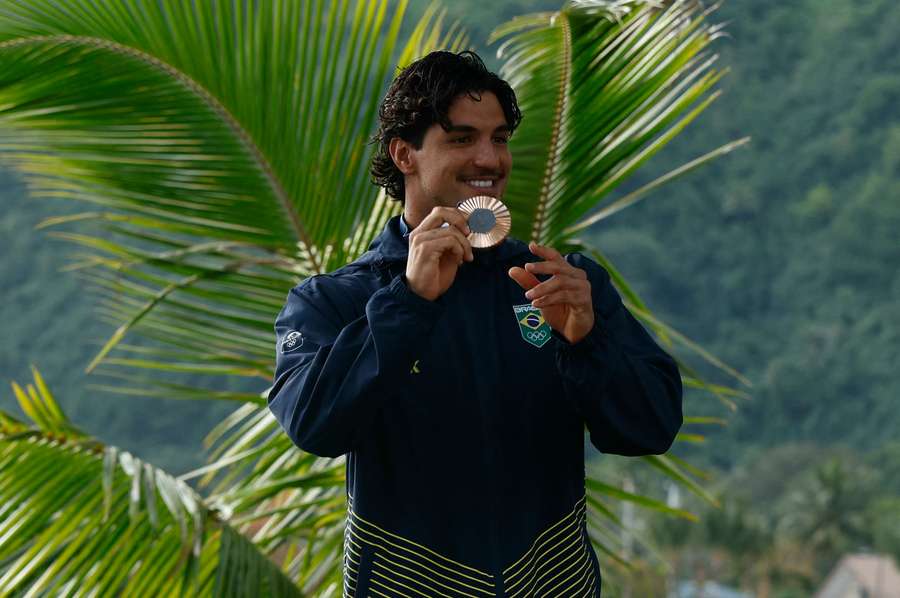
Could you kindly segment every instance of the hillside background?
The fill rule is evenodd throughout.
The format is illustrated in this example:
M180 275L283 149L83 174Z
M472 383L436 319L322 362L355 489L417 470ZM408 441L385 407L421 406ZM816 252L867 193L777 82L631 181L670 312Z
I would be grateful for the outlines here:
M728 418L728 425L712 434L705 444L680 450L716 473L723 486L741 487L744 496L787 501L789 481L835 457L871 472L872 492L881 497L900 494L900 299L900 13L900 4L892 0L839 1L830 0L730 2L713 14L716 21L728 21L728 37L717 41L722 65L732 69L721 85L724 95L633 182L634 186L729 141L749 134L752 144L655 192L651 197L597 225L588 233L658 315L747 376L753 382L752 395L734 414L714 400L689 393L695 412ZM97 318L87 287L73 273L59 271L70 262L72 247L33 228L41 219L81 208L49 199L27 199L15 174L0 167L0 293L0 374L5 382L30 380L29 364L37 365L75 422L103 440L123 447L178 474L201 464L200 439L230 408L214 402L180 402L127 397L91 389L89 385L111 382L82 372L112 330ZM468 28L477 48L495 68L494 50L483 43L492 27L514 15L557 8L559 3L496 1L488 5L472 0L448 4L448 11ZM15 411L10 391L0 393L1 408ZM695 364L716 381L726 382L697 360ZM421 13L426 2L413 2L413 13Z

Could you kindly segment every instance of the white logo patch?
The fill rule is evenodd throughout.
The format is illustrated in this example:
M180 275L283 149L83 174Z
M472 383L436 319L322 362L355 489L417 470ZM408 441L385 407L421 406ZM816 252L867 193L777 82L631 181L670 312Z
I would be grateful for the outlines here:
M291 330L284 338L281 344L281 352L284 354L298 349L303 346L304 340L303 336L299 331Z

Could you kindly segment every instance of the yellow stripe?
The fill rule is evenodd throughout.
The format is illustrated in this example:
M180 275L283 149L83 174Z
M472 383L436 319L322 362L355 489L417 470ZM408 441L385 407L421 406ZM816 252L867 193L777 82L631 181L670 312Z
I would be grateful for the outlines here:
M582 531L576 527L564 538L549 548L540 558L540 559L531 570L537 577L537 579L541 579L546 573L540 572L548 566L555 568L564 563L572 557L567 557L558 562L555 560L575 547L576 555L582 543L578 541ZM561 547L551 554L550 550Z
M390 532L363 518L357 513L352 511L352 505L349 512L352 517L359 520L364 523L377 529L387 535L410 544L419 548L438 558L457 566L482 576L491 581L494 578L489 574L451 559L432 550L427 547L412 541L396 534ZM492 582L471 578L476 581L493 586Z
M545 548L541 548L567 530L574 524L576 525L581 521L584 508L584 504L580 502L575 505L575 510L546 530L536 539L529 550L516 562L522 565L534 562ZM523 573L523 567L520 571L510 574L508 579L513 579ZM550 537L542 538L554 530L557 530ZM516 565L505 570L507 573ZM521 561L527 557L525 564Z
M378 591L371 587L371 585L370 584L369 591L379 596L383 596L385 598L391 598L391 596L382 593ZM381 586L384 587L382 584L380 584L377 580L371 579L372 582Z
M349 558L351 555L355 555L360 558L362 558L360 554L354 550L353 542L346 542L344 546L345 550L345 556ZM355 561L355 564L359 565L359 561Z
M362 550L362 546L359 545L351 539L351 540L349 544L351 549L354 547L360 551ZM361 554L358 552L354 551L354 554L361 559Z
M557 568L569 562L574 558L577 559L581 551L576 546L575 552L567 555L560 561L555 560L561 553L551 556L547 561L543 562L539 568L532 571L527 584L515 592L510 594L511 598L524 590L528 596L536 591L535 586L543 585L547 575L554 572ZM539 572L546 566L550 566L549 571ZM566 550L566 552L572 548L571 544Z
M494 576L449 558L427 547L384 529L353 512L353 497L348 492L348 519L345 534L345 598L353 598L357 579L353 579L353 587L348 590L352 576L347 576L348 571L358 576L363 546L370 546L374 551L370 575L370 594L386 598L398 597L413 598L398 589L426 598L437 596L452 598L457 595L479 598L441 582L444 580L482 595L493 596ZM591 595L596 585L596 575L591 562L589 548L582 533L586 520L586 503L583 495L575 504L571 512L539 534L528 549L513 563L503 570L504 586L509 597L537 595L562 598ZM462 578L481 585L476 587L457 579ZM457 567L485 578L469 576ZM433 586L438 586L452 593L448 595Z
M533 553L528 560L527 567L519 570L515 575L505 581L508 585L507 590L510 591L521 582L527 579L533 578L537 571L547 563L543 562L547 558L547 552L570 538L574 534L579 534L580 530L579 521L572 521L556 533L542 542L541 546L543 546L558 536L564 533L574 524L573 528L557 542L548 548L543 548Z
M344 596L348 598L354 598L356 591L356 584L359 574L360 561L353 558L354 554L357 558L361 558L359 554L355 552L351 543L347 541L349 537L345 535L344 550Z
M569 519L579 510L581 504L584 500L584 497L583 497L577 501L573 510L559 521L540 534L534 541L532 545L518 560L503 571L503 575L505 576L533 551L543 536L550 532L555 528Z
M360 565L360 560L354 560L349 552L345 554L347 557L347 561L358 568ZM347 565L347 568L351 570L354 573L358 573L358 569L355 568L350 565ZM358 553L356 556L359 557Z
M568 591L571 588L581 582L581 588L579 589L579 593L584 590L584 581L589 578L591 571L590 559L587 557L585 565L581 569L581 576L563 590L560 590L558 596L569 596L574 595ZM565 580L564 580L549 590L548 589L548 594L573 577L578 574L578 570Z
M582 584L580 591L591 590L590 594L594 594L592 590L596 587L596 580L594 571L593 567L589 562L588 569L589 574L585 584Z
M373 560L373 566L371 572L373 575L377 575L385 579L390 582L403 587L426 598L429 598L429 594L424 593L417 589L409 586L403 583L385 575L376 569L376 564ZM415 581L402 574L396 573L385 567L392 575L398 575L415 583ZM439 595L447 597L448 595L438 592Z
M427 561L440 568L460 577L468 579L474 582L487 585L493 588L493 584L470 576L459 571L453 569L426 556L418 554L413 550L376 533L361 526L350 525L349 529L354 530L358 529L359 531L375 537L397 548L405 551L420 559ZM442 577L460 585L471 589L475 591L488 592L488 589L476 587L434 570L421 563L411 559L407 558L406 559ZM405 539L385 531L372 524L368 524L376 529L392 537L400 538L401 540ZM358 518L354 513L353 515L354 520ZM363 538L359 539L363 541L370 541ZM492 589L488 595L493 594ZM410 542L412 544L418 546L416 543ZM359 538L359 534L355 535Z
M445 575L401 554L396 553L382 545L363 538L357 535L355 530L351 529L351 533L355 535L359 540L368 544L382 551L409 562L435 575L439 576L477 592L485 592L485 590L471 587ZM478 598L473 594L467 594L455 588L446 585L436 580L430 580L440 586L463 595ZM391 560L386 557L382 557L392 564L401 567L424 577L428 577L421 572ZM429 589L427 584L416 581L421 585ZM370 534L373 532L364 532Z
M519 595L528 596L539 593L548 595L556 588L577 575L581 569L577 569L547 592L539 592L542 588L584 560L590 565L587 549L581 532L586 519L585 505L583 497L576 504L574 511L540 534L531 547L515 564L505 570L519 569L515 574L504 580L504 586L510 598L514 598ZM571 563L561 571L556 572L564 563ZM545 537L549 533L557 529L562 524L566 524L550 536ZM557 573L548 579L547 574ZM554 542L561 534L563 537ZM550 571L542 571L550 567Z
M549 565L553 565L555 558L578 544L567 542L564 548L560 549L554 554L549 554L545 551L531 567L527 570L526 574L521 576L515 584L510 584L508 590L511 591L513 586L517 585L522 581L527 579L531 581L525 585L528 586L532 585L543 576L540 571ZM548 551L571 539L570 537L580 535L580 530L577 526L565 537L554 545L547 549ZM510 595L513 596L522 590L520 589Z
M570 569L577 566L579 562L584 560L583 546L582 550L577 552L568 559L571 563L552 577L544 581L538 585L535 591L536 593L540 592L547 585ZM577 568L570 576L557 584L557 586L578 573ZM558 564L561 566L567 561L564 561ZM577 557L579 556L583 557L580 559ZM541 581L539 577L537 581ZM552 574L553 570L550 571Z

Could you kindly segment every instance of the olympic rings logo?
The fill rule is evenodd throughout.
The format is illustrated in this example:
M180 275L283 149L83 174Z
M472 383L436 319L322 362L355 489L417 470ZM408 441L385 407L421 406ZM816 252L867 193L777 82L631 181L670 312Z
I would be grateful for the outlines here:
M529 331L525 334L529 340L536 342L542 341L547 338L548 332L541 330L535 331Z

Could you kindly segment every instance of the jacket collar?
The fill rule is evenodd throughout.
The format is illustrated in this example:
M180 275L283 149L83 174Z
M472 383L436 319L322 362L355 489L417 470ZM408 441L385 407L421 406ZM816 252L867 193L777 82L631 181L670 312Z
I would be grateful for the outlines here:
M400 215L389 218L383 230L368 248L370 255L378 261L393 262L405 262L408 256L408 235L403 235ZM483 250L474 249L475 263L490 264L500 261L504 261L522 253L531 255L526 244L518 240L507 237L505 241L495 248Z

